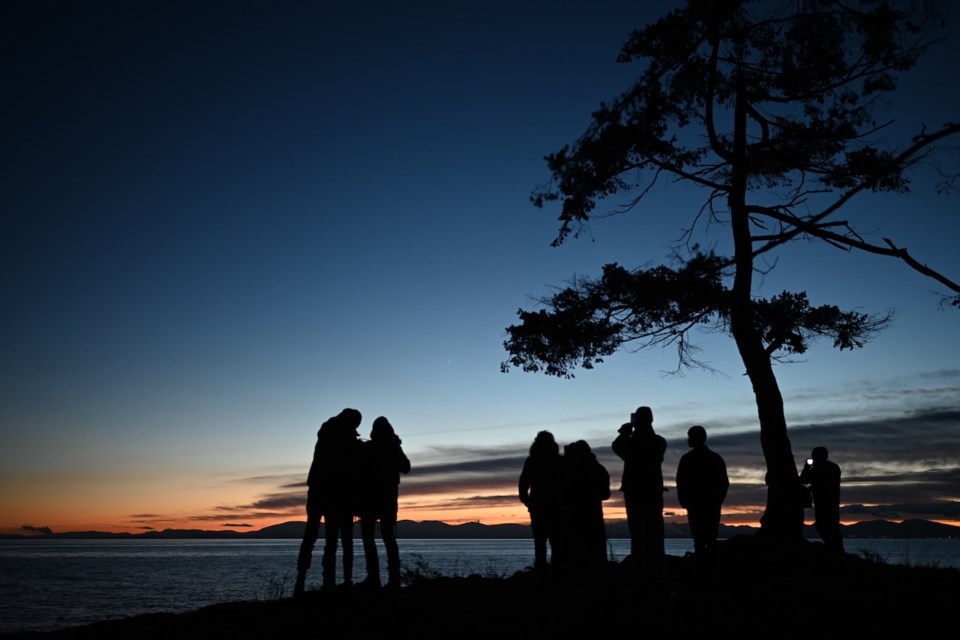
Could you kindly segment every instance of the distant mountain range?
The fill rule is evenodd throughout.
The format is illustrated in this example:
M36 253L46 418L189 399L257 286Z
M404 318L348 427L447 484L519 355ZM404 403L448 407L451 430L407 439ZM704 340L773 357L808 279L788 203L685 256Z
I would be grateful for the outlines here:
M59 539L102 539L125 538L160 539L301 539L304 533L305 521L292 521L252 531L216 531L185 529L170 529L137 533L111 533L94 531L24 535L1 535L3 539L35 537ZM436 521L417 522L405 520L398 522L398 537L409 539L512 539L532 537L529 525L517 524L486 525L476 522L454 525ZM875 520L841 526L845 538L960 538L960 527L917 519L898 522ZM759 529L747 526L731 526L720 524L720 538L755 534ZM665 528L666 538L691 538L686 523L668 523ZM611 538L629 538L626 521L609 521L607 525L607 535ZM813 526L805 525L804 536L811 538L818 538Z

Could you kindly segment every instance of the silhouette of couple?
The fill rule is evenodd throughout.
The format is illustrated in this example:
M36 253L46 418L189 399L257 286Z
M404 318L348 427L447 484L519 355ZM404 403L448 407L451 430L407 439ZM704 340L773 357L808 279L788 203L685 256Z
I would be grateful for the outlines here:
M598 460L586 441L581 440L565 445L563 456L552 432L540 430L531 445L519 478L519 499L528 509L534 541L534 571L539 579L560 578L570 575L584 577L601 569L606 559L606 535L602 502L610 497L610 483L608 471Z
M318 432L312 462L308 476L307 523L298 558L294 597L304 594L306 574L311 565L313 549L318 537L321 518L325 526L325 538L322 560L322 588L329 589L336 585L337 548L341 547L344 586L353 585L353 524L355 515L359 517L367 574L362 586L379 587L381 583L375 533L378 523L387 558L388 578L387 587L395 588L400 586L400 562L396 531L400 475L410 472L411 465L390 422L382 416L373 421L369 441L361 440L358 431L363 417L357 409L347 408L323 423Z

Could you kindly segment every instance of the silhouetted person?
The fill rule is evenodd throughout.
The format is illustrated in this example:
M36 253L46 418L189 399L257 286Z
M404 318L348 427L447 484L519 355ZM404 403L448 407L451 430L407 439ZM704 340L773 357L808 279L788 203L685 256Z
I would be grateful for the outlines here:
M621 484L631 540L631 558L640 584L658 590L663 589L665 577L665 549L664 545L663 494L665 490L661 467L666 448L666 439L654 433L652 409L642 405L631 417L631 421L621 426L618 435L612 444L613 451L624 461Z
M304 593L306 574L312 563L312 554L318 536L321 519L326 517L331 504L337 501L334 495L341 483L335 479L337 451L340 438L336 432L356 428L362 420L360 412L351 408L346 408L337 415L325 421L318 430L313 457L307 480L308 491L306 508L307 520L304 536L299 552L297 566L298 571L293 594L298 597ZM329 520L325 531L330 532Z
M560 577L565 561L565 514L564 491L566 480L566 470L564 460L554 436L548 431L539 431L531 445L520 475L518 484L520 501L527 507L530 517L535 552L534 571L541 580L549 576ZM548 544L550 548L549 562L547 550Z
M366 586L380 586L379 558L375 537L375 530L378 523L386 552L388 573L387 588L398 588L400 584L400 564L399 549L396 535L400 476L411 471L411 463L401 447L402 443L388 419L382 416L374 419L369 440L363 443L363 469L361 482L364 489L359 508L360 525L367 570L367 577L362 584Z
M687 512L689 525L694 543L695 561L700 578L712 574L721 516L721 508L728 492L729 481L723 457L706 446L707 435L703 426L695 425L688 430L688 444L691 449L680 457L676 477L677 496L680 504Z
M607 553L607 539L602 502L610 498L610 479L608 471L599 461L586 441L579 440L564 446L564 458L567 465L568 481L566 493L568 527L567 566L572 577L593 584L592 578L599 577L606 565Z
M361 419L360 413L354 410L337 423L331 432L324 455L324 464L321 468L325 490L324 508L325 540L322 561L322 588L329 589L336 585L336 566L338 542L341 548L343 575L343 585L352 587L353 549L353 522L356 506L359 467L361 463L361 443L358 432Z
M826 447L818 446L811 451L811 459L806 462L800 474L800 483L809 486L812 495L816 529L821 539L827 548L839 554L843 552L843 542L840 527L840 494L841 470L839 466L828 458L828 451Z

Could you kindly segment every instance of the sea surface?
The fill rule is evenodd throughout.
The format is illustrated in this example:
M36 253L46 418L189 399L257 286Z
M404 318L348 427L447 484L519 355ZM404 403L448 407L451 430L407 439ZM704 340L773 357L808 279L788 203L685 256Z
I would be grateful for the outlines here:
M290 539L264 540L155 540L133 539L82 540L16 539L0 541L0 633L51 630L147 613L191 611L207 605L225 602L278 599L292 595L299 541ZM531 539L450 540L446 539L400 539L402 567L426 575L507 577L530 566L534 546ZM846 539L846 552L895 564L960 568L960 539ZM629 539L610 539L608 557L619 562L629 553ZM667 554L681 557L693 548L691 539L666 539ZM307 589L320 588L320 544L307 580ZM366 576L361 546L355 542L354 581ZM385 565L385 555L381 546L381 564ZM382 580L387 581L383 565Z

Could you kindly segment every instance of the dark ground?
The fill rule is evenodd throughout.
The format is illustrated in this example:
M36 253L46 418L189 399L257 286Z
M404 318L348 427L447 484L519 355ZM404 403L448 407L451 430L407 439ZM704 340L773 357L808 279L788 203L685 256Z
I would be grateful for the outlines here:
M296 638L329 638L331 633L423 638L437 638L455 635L507 638L558 636L605 637L654 633L682 637L698 634L745 638L846 638L909 633L913 640L928 634L954 633L960 598L960 569L889 565L850 554L831 562L820 543L803 540L787 543L746 535L721 542L713 581L706 584L694 577L692 559L668 556L666 591L654 593L635 588L625 564L610 563L605 576L586 583L540 583L527 571L503 579L476 576L444 578L410 575L409 584L396 591L358 589L308 592L303 598L218 604L184 614L152 614L52 632L0 635L2 639L203 638L209 639Z

